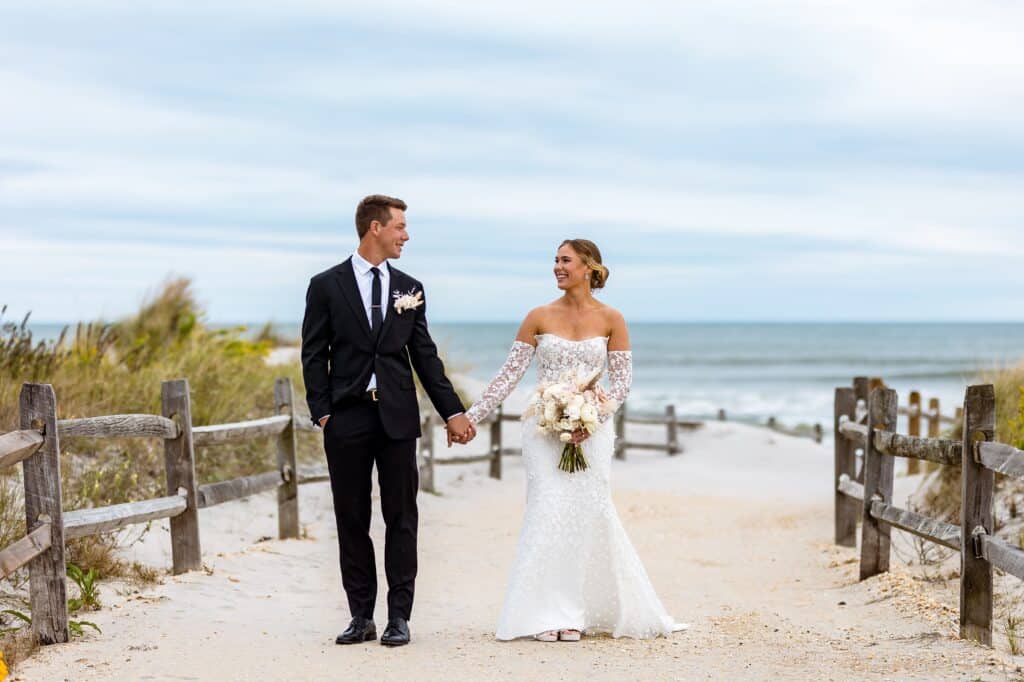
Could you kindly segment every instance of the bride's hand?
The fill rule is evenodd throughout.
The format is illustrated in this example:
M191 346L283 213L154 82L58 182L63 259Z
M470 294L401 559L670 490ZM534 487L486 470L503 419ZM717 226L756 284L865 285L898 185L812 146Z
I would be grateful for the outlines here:
M590 433L581 427L573 432L571 438L571 442L575 444L579 444L583 442L590 437Z

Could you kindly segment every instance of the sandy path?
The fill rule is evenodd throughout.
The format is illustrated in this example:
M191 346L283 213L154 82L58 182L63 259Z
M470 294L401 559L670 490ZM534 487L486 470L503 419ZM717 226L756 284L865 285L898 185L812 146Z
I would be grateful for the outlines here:
M274 501L267 495L213 509L200 516L207 571L174 578L141 594L117 594L117 585L103 585L104 609L90 616L104 633L45 649L18 668L16 680L336 680L357 674L364 679L789 679L1012 680L999 655L952 638L954 617L936 605L923 608L900 591L898 576L857 584L853 551L831 547L830 453L825 447L738 425L711 424L682 438L686 453L678 458L639 452L615 467L616 505L663 601L676 619L692 623L692 630L650 642L591 637L578 644L495 641L492 636L522 512L523 474L517 460L507 458L505 481L485 479L480 468L439 468L443 496L421 496L420 573L410 646L392 651L375 644L339 648L332 639L347 621L338 574L333 520L326 483L302 487L301 514L311 540L254 542L275 532ZM166 535L156 529L139 550L146 559L168 567ZM375 524L379 559L382 551L380 519ZM378 607L378 627L385 615L382 590Z

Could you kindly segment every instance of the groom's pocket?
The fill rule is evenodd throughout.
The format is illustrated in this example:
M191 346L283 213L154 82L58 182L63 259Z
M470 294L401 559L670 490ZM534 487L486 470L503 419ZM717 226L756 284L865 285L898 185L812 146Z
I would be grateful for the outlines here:
M399 382L399 389L404 390L410 391L415 390L415 385L412 379L401 378Z

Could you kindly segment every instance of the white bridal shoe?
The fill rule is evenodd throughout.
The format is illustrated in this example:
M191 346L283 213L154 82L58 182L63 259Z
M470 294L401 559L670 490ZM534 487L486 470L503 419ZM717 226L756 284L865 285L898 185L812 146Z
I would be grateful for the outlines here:
M552 631L546 631L541 633L535 634L533 638L537 641L549 642L553 642L558 641L559 637L558 631L550 630Z
M558 637L560 641L575 642L580 641L581 637L580 631L572 629L567 629L558 631Z

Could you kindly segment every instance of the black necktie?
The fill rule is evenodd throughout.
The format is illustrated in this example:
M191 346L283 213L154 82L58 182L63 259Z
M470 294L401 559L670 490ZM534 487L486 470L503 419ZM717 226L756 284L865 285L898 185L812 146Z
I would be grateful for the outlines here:
M373 279L371 294L371 328L375 336L379 330L383 320L381 299L382 295L382 290L380 274L380 270L376 267L372 267Z

